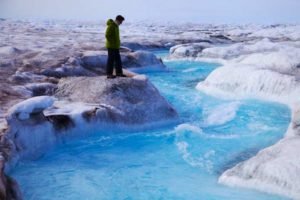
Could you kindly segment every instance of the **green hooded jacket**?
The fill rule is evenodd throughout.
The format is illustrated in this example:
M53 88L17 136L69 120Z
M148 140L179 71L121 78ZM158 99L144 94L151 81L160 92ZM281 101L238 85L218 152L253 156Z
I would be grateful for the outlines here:
M121 48L120 47L120 43L119 26L111 19L110 18L107 22L107 27L105 35L106 39L106 48L117 49Z

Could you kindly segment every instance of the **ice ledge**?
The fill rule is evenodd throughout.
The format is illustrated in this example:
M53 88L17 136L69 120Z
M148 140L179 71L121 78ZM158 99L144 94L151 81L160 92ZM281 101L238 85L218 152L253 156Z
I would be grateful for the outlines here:
M227 98L259 98L267 100L275 101L287 104L291 108L292 114L292 120L286 133L284 138L274 145L260 151L257 155L246 161L245 161L226 171L220 177L218 182L231 186L236 186L256 189L261 191L283 195L295 199L300 199L300 153L299 149L300 143L300 114L299 91L300 85L294 76L286 75L273 71L269 70L244 67L221 67L214 71L205 81L198 84L197 89L213 95L220 96Z
M136 75L131 78L124 78L108 79L104 76L94 77L73 77L61 79L55 97L47 96L33 97L17 104L10 109L6 118L7 122L8 128L3 135L0 145L4 145L5 141L11 143L5 147L9 150L5 154L5 158L13 165L18 159L33 159L37 158L56 144L68 137L80 136L85 135L91 132L127 130L141 130L174 122L178 120L178 115L175 109L161 96L159 92L144 75Z
M300 137L298 135L286 137L274 145L260 151L257 155L246 161L239 164L223 173L219 178L219 182L231 186L240 186L248 188L253 188L262 191L287 196L294 199L300 199L300 152L298 151L300 144ZM294 132L294 128L290 126L289 131ZM294 135L294 133L290 133L289 135Z
M295 199L300 199L300 154L299 150L300 142L300 103L299 94L300 90L299 73L299 48L281 43L273 43L269 41L262 41L256 44L246 46L242 46L245 51L241 53L238 46L220 47L206 49L203 53L210 53L218 59L227 59L224 66L213 71L205 80L197 85L197 89L214 96L233 99L250 98L256 98L283 103L289 106L292 112L292 120L284 138L274 145L260 151L257 155L246 161L240 163L224 172L219 178L219 182L226 185L256 189L261 191L283 195ZM265 43L263 50L259 44Z
M284 138L274 145L271 146L262 150L255 156L248 160L238 164L232 168L225 171L219 178L219 183L235 187L235 186L256 189L265 192L283 195L295 199L300 199L300 153L299 149L300 143L300 106L292 106L292 120L286 133Z

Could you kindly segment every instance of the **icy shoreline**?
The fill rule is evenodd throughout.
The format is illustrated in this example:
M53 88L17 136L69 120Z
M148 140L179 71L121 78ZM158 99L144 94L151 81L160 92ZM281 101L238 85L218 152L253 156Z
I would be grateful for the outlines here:
M251 98L255 98L282 103L290 107L292 114L292 120L286 133L284 138L279 141L274 145L260 151L257 155L246 161L240 163L234 167L225 171L219 178L219 182L231 186L240 186L255 189L262 191L286 196L295 199L300 199L300 178L299 174L300 170L300 155L297 149L300 144L300 138L299 121L300 115L299 108L300 98L299 100L300 84L299 79L300 53L299 42L300 28L298 27L291 31L277 28L278 33L274 33L270 30L251 33L253 35L262 35L267 38L222 46L215 46L204 44L179 45L172 48L169 59L182 59L203 60L222 63L223 65L215 70L207 77L205 81L198 83L196 88L201 91L217 97L233 99ZM279 39L284 37L283 36L292 38L287 42ZM276 37L280 41L275 41L269 37Z

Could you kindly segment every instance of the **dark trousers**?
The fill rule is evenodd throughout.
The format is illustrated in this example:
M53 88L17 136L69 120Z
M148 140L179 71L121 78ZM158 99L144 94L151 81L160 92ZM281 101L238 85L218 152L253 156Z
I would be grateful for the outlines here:
M123 74L122 67L122 63L120 54L119 49L112 49L108 48L108 56L106 70L107 75L112 75L113 73L114 65L116 69L116 74L118 75Z

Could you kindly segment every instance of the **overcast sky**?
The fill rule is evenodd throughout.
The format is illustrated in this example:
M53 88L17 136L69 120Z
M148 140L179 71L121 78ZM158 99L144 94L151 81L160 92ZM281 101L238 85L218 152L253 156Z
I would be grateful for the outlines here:
M186 21L200 23L300 23L300 0L180 0L91 0L0 0L0 17L7 18L11 18L26 19L30 18L37 19L70 19L93 20L103 20L114 17L118 14L125 16L126 20L131 22L143 20L166 21L178 21L182 22Z

